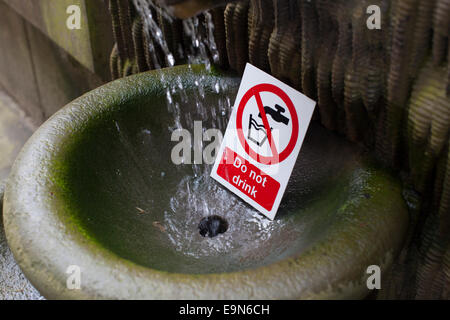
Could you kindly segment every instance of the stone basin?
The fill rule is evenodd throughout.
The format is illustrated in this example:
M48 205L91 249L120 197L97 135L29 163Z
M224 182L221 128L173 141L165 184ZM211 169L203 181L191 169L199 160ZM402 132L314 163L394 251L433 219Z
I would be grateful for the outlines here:
M6 235L13 254L26 276L45 297L53 299L198 299L364 298L369 292L366 283L368 266L377 264L385 275L402 245L409 220L399 181L376 165L364 151L314 123L310 127L276 218L271 222L208 177L211 165L175 165L171 159L171 149L179 142L170 140L177 121L192 133L193 121L202 120L203 127L224 129L239 85L239 78L216 71L208 72L197 66L182 66L135 75L114 81L90 92L70 103L41 126L29 140L16 160L6 186L3 211ZM228 231L213 238L202 237L197 229L201 218L216 214L228 221ZM67 281L74 264L81 269L81 289L68 288ZM167 88L175 84L183 88L171 94L172 103L168 111Z

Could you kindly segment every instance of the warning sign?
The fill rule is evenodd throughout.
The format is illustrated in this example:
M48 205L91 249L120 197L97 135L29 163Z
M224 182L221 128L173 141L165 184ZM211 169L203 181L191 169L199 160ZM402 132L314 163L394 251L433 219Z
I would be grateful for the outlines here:
M218 167L217 174L226 181L230 182L243 193L250 197L263 207L268 211L271 210L277 194L280 187L280 183L240 156L227 147L226 146L221 163ZM232 165L226 165L232 161Z
M269 218L274 219L294 166L315 107L315 102L289 86L251 65L247 64L223 141L212 171L211 176Z

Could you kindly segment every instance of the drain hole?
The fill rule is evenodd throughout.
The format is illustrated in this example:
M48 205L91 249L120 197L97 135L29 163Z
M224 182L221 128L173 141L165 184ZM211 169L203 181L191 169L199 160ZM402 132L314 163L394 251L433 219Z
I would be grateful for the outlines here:
M226 232L228 228L228 222L223 218L217 215L213 215L206 217L202 218L198 226L200 235L204 236L202 237L208 236L211 238L216 236L219 234Z

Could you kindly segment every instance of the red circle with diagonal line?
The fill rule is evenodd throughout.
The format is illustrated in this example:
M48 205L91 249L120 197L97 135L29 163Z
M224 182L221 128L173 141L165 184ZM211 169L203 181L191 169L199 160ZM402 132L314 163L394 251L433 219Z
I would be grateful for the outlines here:
M247 91L241 100L238 107L236 125L238 137L241 144L245 151L255 160L260 163L267 164L276 164L285 160L292 152L298 140L299 126L298 117L294 105L288 95L283 90L272 84L258 84ZM280 97L287 107L290 113L292 121L292 133L288 144L284 150L280 153L276 150L271 134L271 131L268 125L267 117L264 110L259 92L270 92ZM263 156L254 151L249 145L246 140L242 129L243 112L248 102L254 95L260 112L263 119L263 121L272 151L272 157Z

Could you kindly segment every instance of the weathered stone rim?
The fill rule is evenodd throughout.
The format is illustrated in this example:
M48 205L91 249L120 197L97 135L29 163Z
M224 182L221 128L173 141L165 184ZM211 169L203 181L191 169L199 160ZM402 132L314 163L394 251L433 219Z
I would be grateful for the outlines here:
M199 275L167 273L139 266L97 246L61 220L60 215L64 207L52 197L50 189L51 179L49 168L60 147L73 135L82 130L85 123L108 112L113 107L137 95L162 93L163 86L159 81L159 73L163 73L168 81L179 75L188 83L199 74L204 74L207 81L216 79L217 75L207 74L195 66L190 74L185 65L174 68L148 72L117 80L96 89L73 101L49 119L29 140L16 160L6 187L4 209L4 222L7 239L16 260L33 285L47 298L68 299L112 298L125 299L220 299L327 298L362 297L368 293L365 287L365 270L360 267L366 264L379 264L384 271L390 264L400 248L406 230L407 214L398 183L392 179L382 176L383 182L393 190L392 201L386 201L381 197L374 197L362 208L352 208L360 215L358 211L365 210L363 214L373 226L363 231L357 226L358 218L341 226L340 232L332 232L325 243L318 244L297 258L292 258L260 268L230 273ZM81 290L67 290L66 285L66 270L69 265L78 263L82 271Z

